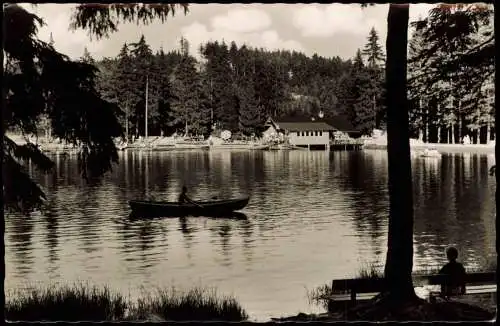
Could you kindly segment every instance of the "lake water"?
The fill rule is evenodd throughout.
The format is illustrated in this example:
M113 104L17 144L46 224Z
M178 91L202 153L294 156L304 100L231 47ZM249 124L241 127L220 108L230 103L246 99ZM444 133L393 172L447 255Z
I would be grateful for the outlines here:
M215 287L222 293L235 295L254 321L303 312L319 311L319 307L309 305L306 291L337 278L355 276L360 268L369 264L384 264L386 248L388 205L388 188L387 155L385 151L367 150L356 152L293 151L289 152L128 152L120 154L120 164L99 183L87 185L78 175L76 158L72 156L53 156L57 164L53 174L46 176L32 172L47 191L48 211L28 217L8 216L5 221L6 289L25 287L29 284L81 280L104 284L133 296L142 288L150 289L158 285L189 287L195 285ZM488 262L495 259L495 180L487 174L494 161L494 153L487 155L465 154L444 155L441 159L412 157L415 205L414 260L416 269L444 264L444 247L456 245L467 268L485 268ZM174 200L183 184L187 185L194 199L235 197L246 194L251 195L251 201L243 211L248 219L177 218L133 221L129 217L128 199L152 198Z

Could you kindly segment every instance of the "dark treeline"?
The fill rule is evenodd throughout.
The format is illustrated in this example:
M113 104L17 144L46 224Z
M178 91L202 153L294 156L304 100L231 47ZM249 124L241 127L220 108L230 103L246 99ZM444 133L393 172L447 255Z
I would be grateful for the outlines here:
M456 6L442 6L430 11L428 17L414 24L415 29L409 44L408 80L410 107L410 123L413 137L420 137L427 142L459 143L463 136L469 136L472 143L485 143L494 138L495 119L494 94L494 78L495 68L493 6L471 9L464 5Z
M148 135L170 135L175 132L190 134L207 135L215 129L227 129L243 135L260 134L266 118L293 115L317 115L321 110L327 118L340 114L348 116L354 126L365 134L370 134L375 127L385 129L385 58L376 29L371 29L365 47L354 54L352 59L344 60L338 57L328 58L316 55L309 57L300 52L285 50L274 51L252 48L243 44L219 42L209 42L199 46L200 60L190 54L187 40L181 39L179 49L168 52L161 50L154 53L143 36L135 43L124 44L115 58L108 58L95 62L86 50L82 60L96 65L100 70L98 87L104 99L117 103L123 112L120 120L127 136L145 135L146 83L148 88ZM429 142L459 143L467 134L474 143L484 143L493 138L495 125L494 116L494 64L488 61L495 56L485 51L494 41L492 11L486 10L483 16L476 20L477 26L461 26L458 22L467 11L458 8L454 10L434 10L415 27L410 41L408 73L411 136ZM469 52L478 57L489 58L480 64L458 61L454 58L466 58Z
M206 135L215 129L227 129L243 135L259 134L267 118L289 115L316 115L321 111L328 117L346 113L357 128L368 134L373 128L383 126L384 120L383 95L384 57L376 31L372 28L365 48L358 51L352 60L343 60L338 57L327 58L316 55L309 57L302 53L286 50L268 51L234 43L209 42L200 46L201 60L197 59L190 54L188 41L181 38L180 49L168 52L161 49L154 54L143 35L136 43L124 44L117 57L94 61L86 50L81 60L97 65L100 71L98 86L102 95L106 100L117 103L123 112L120 118L123 128L129 136L145 135L146 84L148 89L148 136L170 135L175 132Z

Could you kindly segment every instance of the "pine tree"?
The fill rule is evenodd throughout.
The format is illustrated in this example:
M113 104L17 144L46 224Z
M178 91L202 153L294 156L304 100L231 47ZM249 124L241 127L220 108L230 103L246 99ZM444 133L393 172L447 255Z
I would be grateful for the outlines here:
M137 100L133 109L132 123L134 124L136 136L145 135L146 105L146 87L147 89L147 97L148 101L147 105L148 111L148 123L151 110L156 110L157 98L158 100L156 82L157 77L153 65L153 56L152 51L145 39L144 35L141 35L139 42L130 44L130 54L132 61L132 76L135 78L131 84L132 88L132 94Z
M235 90L232 82L233 78L228 47L224 42L220 44L217 42L208 42L202 49L202 54L207 61L206 70L210 91L209 97L214 119L214 123L218 124L220 128L234 129L237 128L237 116L234 114L236 105L235 98Z
M363 59L361 50L358 47L353 63L353 67L355 71L359 71L361 70L365 67Z
M353 125L364 134L370 134L374 127L376 111L374 111L372 99L370 92L372 87L372 83L368 69L364 65L362 58L361 52L358 48L354 61L350 80L348 81L347 90L348 96L347 103L348 115Z
M104 81L106 83L113 82L110 86L114 91L117 101L123 113L122 125L128 138L133 135L136 128L135 110L134 109L140 101L142 96L136 92L139 86L139 77L134 70L133 59L130 53L128 44L124 42L116 59L116 69L112 77Z
M84 47L84 51L82 56L80 60L83 62L93 65L95 65L96 62L91 55L87 48L88 47Z
M383 49L379 43L379 37L377 32L373 26L367 39L367 43L361 53L366 58L367 66L370 75L371 83L371 87L369 88L368 95L371 99L371 104L370 104L375 115L375 126L379 128L384 120L384 93L385 89L384 84L384 73L383 69L384 59Z
M363 56L365 56L367 61L367 66L371 68L379 68L383 65L384 61L384 56L382 48L379 43L379 37L377 32L373 26L367 39L368 41L364 48L362 52Z
M255 91L254 77L251 70L247 70L239 80L237 85L238 107L238 118L239 130L246 135L258 134L262 125L263 119L257 97Z
M194 88L193 90L195 98L195 106L191 113L190 124L191 122L191 130L193 130L196 135L202 135L206 137L210 135L211 130L210 111L210 90L206 81L207 76L204 71L197 72Z
M173 120L168 122L171 127L183 127L185 135L190 134L190 128L195 122L197 113L196 112L200 105L200 94L195 90L199 88L200 83L198 74L196 68L196 61L186 50L186 45L187 41L185 39L181 39L181 60L178 66L176 66L171 77L172 101L170 106L172 113Z
M172 95L171 92L171 86L170 81L168 77L171 73L167 56L162 47L156 55L155 65L157 66L159 74L161 77L159 80L159 89L157 107L158 116L157 123L157 128L159 129L160 135L170 135L175 131L169 128L168 121L172 119L170 119L171 113L171 109L170 107Z

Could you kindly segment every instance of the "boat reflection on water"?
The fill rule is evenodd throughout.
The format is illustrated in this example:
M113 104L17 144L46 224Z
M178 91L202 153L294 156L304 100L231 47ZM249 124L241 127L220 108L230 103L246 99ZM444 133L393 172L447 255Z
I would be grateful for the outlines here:
M227 219L244 220L248 220L248 216L242 212L238 212L234 211L236 212L231 212L225 213L218 215L212 216L214 215L208 216L195 215L175 216L142 216L139 214L132 212L129 215L129 219L133 220L148 219L155 219L174 218L185 219L189 217L197 218L220 219Z

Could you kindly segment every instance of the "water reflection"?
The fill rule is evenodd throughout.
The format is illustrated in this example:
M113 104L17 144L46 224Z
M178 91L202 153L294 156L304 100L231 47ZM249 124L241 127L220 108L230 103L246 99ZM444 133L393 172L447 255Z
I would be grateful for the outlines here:
M58 254L59 248L59 238L58 231L59 225L57 213L54 206L54 200L50 200L47 206L46 210L43 215L44 215L46 226L46 243L48 250L48 255L49 271L48 269L49 274L56 273L58 269L58 264L59 258Z
M387 186L387 155L385 151L329 152L318 151L262 152L195 151L169 152L130 151L120 153L120 164L100 182L85 184L78 174L76 157L55 155L56 169L52 175L42 175L34 168L32 172L49 196L47 211L37 217L10 216L5 220L6 287L11 288L28 281L58 278L62 280L95 279L128 292L131 286L174 282L191 286L193 280L200 280L206 285L219 287L221 291L234 292L252 315L265 316L308 310L304 287L311 288L334 278L352 275L366 262L384 263L389 202ZM462 253L466 266L482 267L495 253L495 225L494 178L488 176L489 167L494 163L494 156L453 154L439 159L412 157L415 218L415 268L444 264L444 247L455 244ZM242 213L224 218L191 217L177 218L131 219L128 200L148 197L174 202L183 183L188 186L190 195L195 199L225 198L249 194L252 200Z
M415 208L415 240L417 244L418 261L441 265L445 259L443 253L446 246L453 245L463 253L463 259L469 264L477 260L481 260L481 252L488 251L486 242L477 240L478 235L484 236L488 233L481 220L493 221L495 212L491 190L487 185L492 181L487 179L487 160L477 155L450 154L452 155L443 155L440 168L431 170L425 165L418 166L415 172L417 178L422 178L416 183ZM419 173L419 168L425 171Z
M340 184L344 191L350 194L350 198L347 202L351 204L353 212L352 218L356 228L356 234L364 241L368 240L374 257L381 259L384 251L386 229L389 213L389 209L388 202L389 198L387 188L388 178L384 177L386 174L386 157L380 155L379 151L369 152L357 152L352 155L352 164L345 165L342 170L347 170L347 176Z
M34 224L32 220L34 217L16 216L9 216L7 221L10 232L6 233L7 236L5 250L13 254L11 263L16 267L16 276L22 279L28 275L29 275L33 268L37 268L34 265L34 256L33 249L34 251L32 240Z

